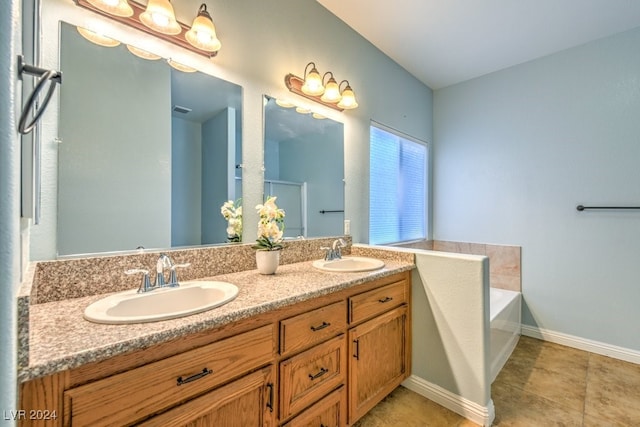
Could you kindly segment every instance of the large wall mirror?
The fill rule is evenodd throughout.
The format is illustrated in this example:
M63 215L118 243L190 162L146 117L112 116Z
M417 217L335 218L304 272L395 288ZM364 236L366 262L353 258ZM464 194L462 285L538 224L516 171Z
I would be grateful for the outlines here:
M313 237L334 236L343 234L344 220L344 139L343 124L268 96L264 96L264 166L264 194L278 197L277 204L286 211L285 226L285 237Z
M241 136L242 87L200 72L175 71L165 60L146 60L133 55L124 44L114 47L104 47L91 43L81 36L75 26L61 22L60 65L65 81L60 96L59 134L61 138L58 163L58 207L57 246L59 255L133 250L141 246L150 249L222 243L226 241L226 223L219 211L225 200L241 198Z

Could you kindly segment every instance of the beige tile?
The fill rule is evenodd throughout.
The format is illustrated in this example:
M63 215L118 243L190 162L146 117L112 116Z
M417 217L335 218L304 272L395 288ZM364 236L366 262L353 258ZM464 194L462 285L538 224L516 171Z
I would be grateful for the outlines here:
M519 292L521 292L521 281L520 277L508 276L501 275L497 274L490 274L490 286L494 288L503 289ZM491 260L490 263L491 266Z
M493 425L499 427L523 426L528 427L563 426L604 427L640 426L640 366L528 337L522 337L511 357L492 386L492 396L496 409L496 418ZM475 424L409 390L400 387L355 425L359 427L431 426L438 427L475 427Z
M496 417L493 425L499 427L520 426L524 427L567 426L582 426L582 411L568 409L542 397L508 385L498 385L494 384L492 390L493 398L496 409Z
M640 426L640 365L630 363L594 354L590 358L586 399L585 404L585 414L589 416L604 419L621 425Z
M521 248L517 246L486 245L486 254L490 259L490 270L491 274L515 277L520 277L521 273Z
M486 244L476 243L458 242L458 253L477 255L486 255Z
M534 367L545 368L554 371L561 372L567 369L576 368L583 370L585 373L588 366L590 353L561 345L544 341L522 335L507 364L526 364Z
M403 387L399 387L388 396L355 424L354 427L391 427L400 426L423 427L433 427L456 426L466 420L457 414ZM476 424L461 424L465 427L471 427Z
M435 240L434 242L433 240L433 250L438 251L447 252L458 253L459 251L459 247L457 243L456 242L444 241Z
M519 389L551 401L564 408L582 412L586 391L586 382L589 353L524 337L514 351L495 381L494 386L507 386Z
M583 422L583 427L629 427L629 424L619 422L612 420L608 420L593 416L585 414Z

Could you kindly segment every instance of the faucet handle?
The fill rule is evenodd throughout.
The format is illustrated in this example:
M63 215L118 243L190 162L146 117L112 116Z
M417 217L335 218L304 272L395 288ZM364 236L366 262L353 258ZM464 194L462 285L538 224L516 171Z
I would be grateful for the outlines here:
M328 261L332 260L334 255L333 256L334 252L330 247L320 247L320 250L325 251L325 253L324 260Z
M343 248L347 246L347 245L344 239L340 238L337 238L333 243L333 250L335 250L339 248Z
M145 269L130 269L123 272L127 275L139 274L143 274L141 283L139 288L137 292L140 293L146 292L152 289L153 287L151 284L149 276L149 271Z
M176 287L180 285L179 284L177 277L176 269L179 268L183 268L188 267L192 264L190 263L185 263L181 264L175 264L170 267L170 275L169 282L166 286L172 287Z

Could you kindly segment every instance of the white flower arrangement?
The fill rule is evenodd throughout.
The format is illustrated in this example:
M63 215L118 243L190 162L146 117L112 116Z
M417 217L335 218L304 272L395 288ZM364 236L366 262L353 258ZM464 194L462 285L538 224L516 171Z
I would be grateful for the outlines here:
M229 222L226 230L228 236L227 241L230 242L242 242L242 213L241 198L236 201L228 200L221 206L221 215Z
M266 251L278 250L284 248L281 243L283 239L285 211L278 208L275 202L277 197L273 196L269 196L264 204L260 204L255 206L260 218L258 225L258 233L256 243L252 248Z

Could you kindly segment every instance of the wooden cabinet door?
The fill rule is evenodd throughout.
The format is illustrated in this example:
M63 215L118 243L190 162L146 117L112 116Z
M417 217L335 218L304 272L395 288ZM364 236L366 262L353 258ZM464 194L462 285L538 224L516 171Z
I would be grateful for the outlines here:
M346 425L346 386L341 386L324 398L307 409L282 427L342 427Z
M354 328L349 331L349 378L350 382L349 395L349 424L353 424L402 382L409 375L408 308L404 305L379 316Z
M192 400L139 424L146 427L156 426L161 427L171 426L206 427L212 426L221 427L252 427L275 426L274 400L276 391L274 382L275 374L275 367L271 365L239 379L231 383Z

